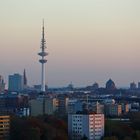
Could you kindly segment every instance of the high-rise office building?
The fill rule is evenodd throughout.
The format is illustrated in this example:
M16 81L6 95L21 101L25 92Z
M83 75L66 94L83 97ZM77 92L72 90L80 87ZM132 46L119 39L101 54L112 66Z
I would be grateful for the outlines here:
M69 137L73 140L81 140L82 137L86 136L88 140L100 140L104 135L104 114L85 113L80 112L78 115L78 113L76 114L69 114L68 117L68 131Z
M3 77L0 75L0 93L3 93L5 89L5 85Z
M18 92L22 90L23 90L23 76L17 73L16 74L10 75L9 76L9 85L8 89L9 91Z

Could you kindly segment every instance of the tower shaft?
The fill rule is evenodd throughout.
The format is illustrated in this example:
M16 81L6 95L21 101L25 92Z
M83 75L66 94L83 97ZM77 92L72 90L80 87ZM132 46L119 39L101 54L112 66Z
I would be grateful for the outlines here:
M45 65L46 64L42 63L42 67L41 80L41 91L44 92L45 92Z

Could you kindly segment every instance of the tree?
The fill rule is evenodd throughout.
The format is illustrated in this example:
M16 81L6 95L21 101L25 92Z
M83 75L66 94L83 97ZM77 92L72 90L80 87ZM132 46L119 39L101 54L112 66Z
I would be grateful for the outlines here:
M124 140L133 140L133 138L129 137L125 137Z
M140 131L136 131L136 138L139 140L140 140Z
M66 122L53 116L41 116L37 117L28 117L24 118L14 117L11 118L10 136L10 140L51 140L55 139L59 140L67 140L68 138L67 130L67 126Z
M30 128L26 131L28 132L23 132L23 138L21 139L26 140L40 140L40 134L39 130L40 132L39 128ZM25 135L24 136L24 134L25 134Z
M106 137L102 139L104 140L117 140L119 139L115 136L110 136L112 137Z

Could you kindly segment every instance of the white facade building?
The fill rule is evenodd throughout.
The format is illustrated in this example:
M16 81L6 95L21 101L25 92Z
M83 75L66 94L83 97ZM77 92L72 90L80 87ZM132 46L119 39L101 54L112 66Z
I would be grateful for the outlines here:
M94 113L90 114L89 113L87 114L82 113L80 114L69 114L68 117L68 130L69 138L72 140L81 140L82 137L85 136L90 140L100 140L104 135L104 114L92 114Z

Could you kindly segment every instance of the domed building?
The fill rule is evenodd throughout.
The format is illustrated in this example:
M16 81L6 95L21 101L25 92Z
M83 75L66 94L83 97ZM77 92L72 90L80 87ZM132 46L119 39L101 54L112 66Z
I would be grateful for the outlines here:
M99 84L96 82L95 82L92 87L93 87L93 90L97 90L99 88Z
M109 79L106 83L106 89L111 90L117 89L116 88L114 81L111 80L113 79Z

